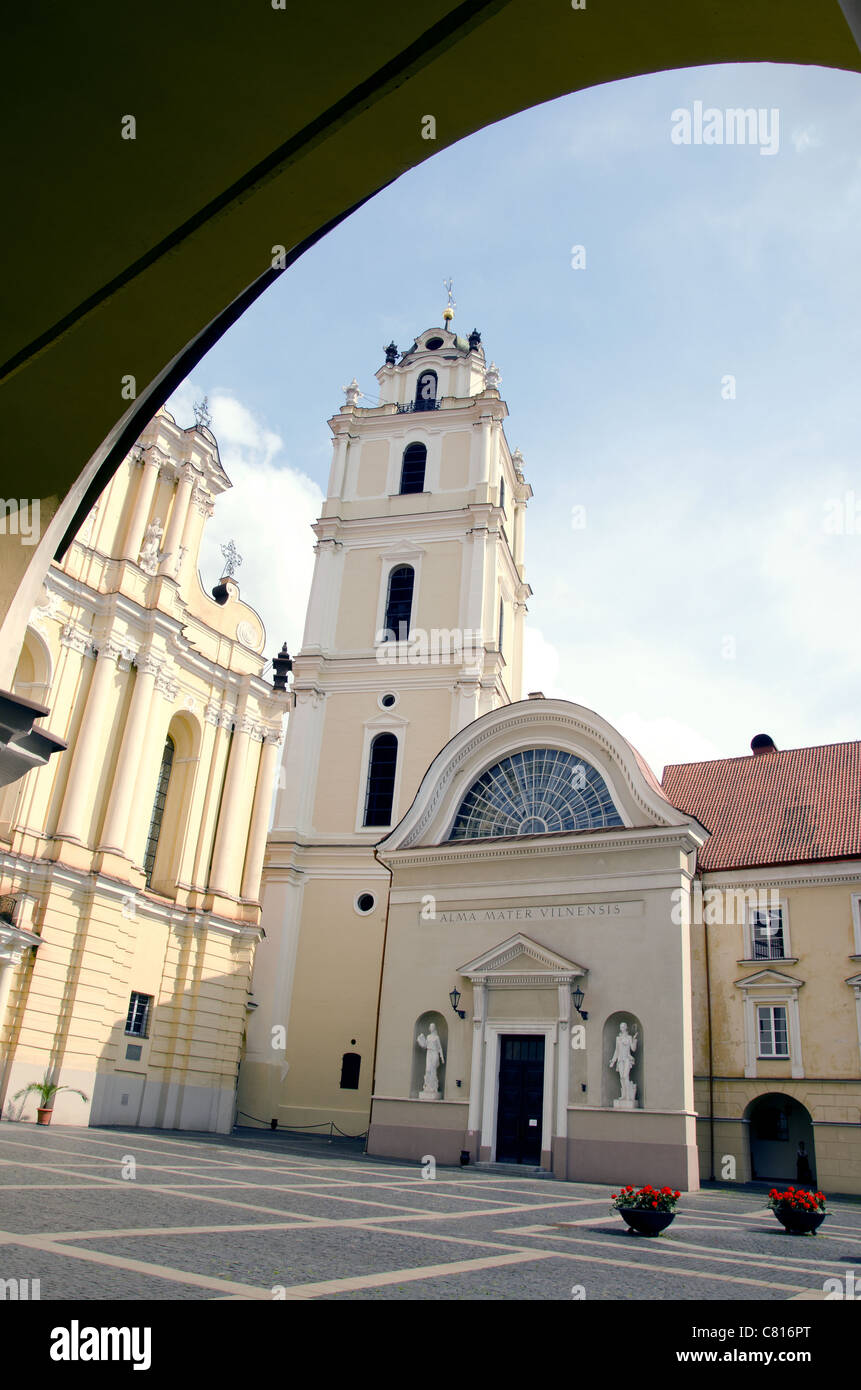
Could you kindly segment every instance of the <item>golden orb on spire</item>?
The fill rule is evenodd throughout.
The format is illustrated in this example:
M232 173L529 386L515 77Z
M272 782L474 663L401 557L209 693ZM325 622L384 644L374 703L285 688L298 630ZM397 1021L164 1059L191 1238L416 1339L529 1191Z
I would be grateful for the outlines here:
M443 281L443 285L447 292L448 302L443 311L443 320L447 326L454 318L456 305L453 299L452 279L450 278Z

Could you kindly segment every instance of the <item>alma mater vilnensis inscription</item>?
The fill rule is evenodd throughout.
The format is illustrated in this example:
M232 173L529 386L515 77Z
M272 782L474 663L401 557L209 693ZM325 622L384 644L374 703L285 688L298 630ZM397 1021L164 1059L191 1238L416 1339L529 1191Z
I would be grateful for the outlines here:
M439 910L429 914L423 906L420 913L421 920L450 924L533 922L560 920L638 916L643 914L644 904L642 900L624 900L608 902L582 903L527 907L507 907L492 909L480 909L464 908Z

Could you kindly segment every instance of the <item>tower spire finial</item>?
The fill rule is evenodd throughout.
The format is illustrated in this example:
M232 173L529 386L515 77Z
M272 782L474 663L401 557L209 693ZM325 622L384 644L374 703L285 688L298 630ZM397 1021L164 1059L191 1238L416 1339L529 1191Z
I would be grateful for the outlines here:
M451 278L443 280L443 285L447 292L448 302L443 311L443 318L447 326L454 317L456 306L456 302L453 298L453 282Z

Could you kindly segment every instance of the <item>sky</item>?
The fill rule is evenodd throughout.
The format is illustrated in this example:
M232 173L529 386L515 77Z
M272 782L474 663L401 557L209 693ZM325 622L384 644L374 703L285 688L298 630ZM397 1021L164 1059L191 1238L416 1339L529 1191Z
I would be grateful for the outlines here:
M233 539L244 558L236 579L267 627L267 654L299 648L313 566L311 525L325 495L331 451L328 425L352 376L373 399L384 346L392 338L403 351L423 329L441 324L445 277L453 278L457 332L479 328L487 356L500 366L510 445L521 449L534 495L526 516L526 567L533 594L528 607L524 689L569 699L597 711L639 749L659 775L664 764L747 754L752 736L765 731L781 749L861 738L859 367L861 356L861 78L820 68L758 64L718 66L644 76L583 91L510 118L437 153L367 203L287 271L204 358L167 404L182 426L193 422L192 403L206 396L232 490L219 498L201 550L201 573L208 590L221 577L220 545ZM694 143L698 101L711 135L726 131L726 109L762 110L754 142ZM689 112L692 143L679 143L685 118Z

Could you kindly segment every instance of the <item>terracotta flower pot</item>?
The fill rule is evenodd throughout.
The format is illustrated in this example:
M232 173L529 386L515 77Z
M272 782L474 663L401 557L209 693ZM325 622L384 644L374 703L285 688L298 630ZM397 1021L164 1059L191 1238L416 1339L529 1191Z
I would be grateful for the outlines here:
M671 1224L674 1219L676 1213L672 1211L665 1211L619 1207L619 1213L631 1229L638 1234L646 1236L657 1236Z
M824 1220L827 1213L823 1212L811 1212L798 1210L788 1207L774 1207L773 1211L775 1216L789 1234L815 1234L817 1230Z
M53 1111L53 1107L37 1107L37 1123L40 1125L50 1125Z

